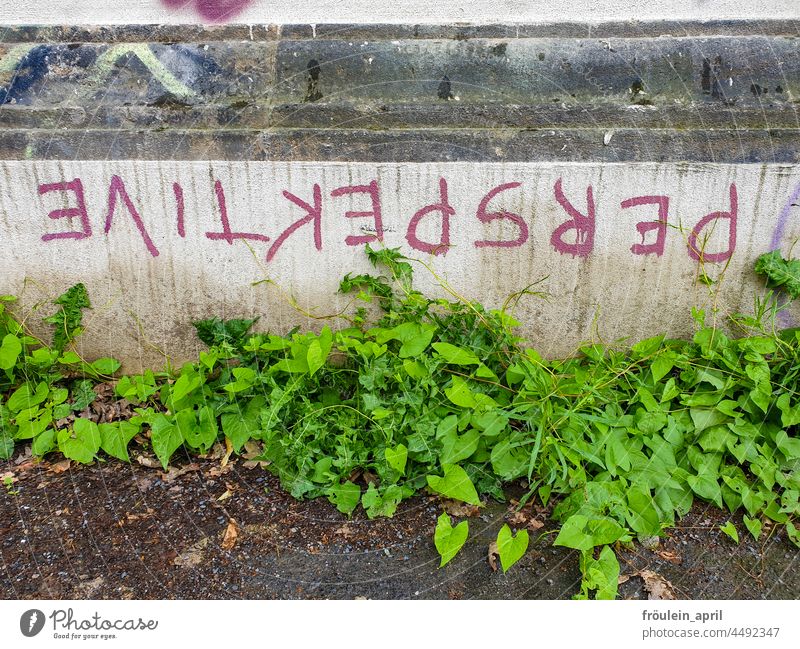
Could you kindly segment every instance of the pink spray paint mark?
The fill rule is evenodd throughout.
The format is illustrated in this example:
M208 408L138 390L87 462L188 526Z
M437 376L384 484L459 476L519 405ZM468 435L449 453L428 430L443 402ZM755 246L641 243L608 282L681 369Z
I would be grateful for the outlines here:
M406 240L411 248L436 256L446 254L450 246L450 217L455 215L455 210L449 203L447 181L441 177L439 183L440 202L423 207L415 213L409 223L406 234ZM420 240L417 235L417 228L420 222L427 214L439 211L442 215L440 239L438 243L430 243Z
M173 191L176 200L177 218L177 230L180 237L185 238L185 207L183 189L179 183L175 182L173 185Z
M345 238L345 243L349 246L356 246L362 244L376 242L383 242L384 233L381 208L378 185L376 180L372 180L369 185L360 185L339 187L331 192L331 197L336 197L358 193L365 193L369 195L371 200L372 211L345 211L345 218L373 218L375 234L354 236L350 235Z
M731 184L729 192L730 196L730 211L713 212L703 217L693 229L688 238L688 251L691 258L697 261L712 263L722 263L728 261L732 256L736 248L738 209L738 196L735 184ZM720 219L727 219L729 228L728 237L728 247L725 251L718 253L707 253L703 250L703 246L698 246L698 238L705 227L710 223Z
M253 0L161 0L162 4L168 7L175 9L193 8L195 12L205 19L215 22L225 22L232 19L246 8Z
M226 204L225 194L220 180L216 180L214 184L215 192L220 213L220 218L222 226L222 232L206 232L206 238L213 240L222 240L227 241L230 246L234 241L240 239L244 240L269 241L269 237L258 233L240 232L235 232L231 230Z
M113 174L110 185L108 200L108 210L106 218L104 231L107 235L111 228L112 220L116 205L117 197L120 196L141 235L147 249L153 257L157 257L159 252L150 237L147 231L140 215L128 194L123 181L119 176Z
M556 250L562 254L570 254L574 257L588 257L593 250L595 230L595 207L592 186L587 186L586 194L587 206L587 214L585 215L579 212L566 197L562 188L562 179L558 178L554 186L554 191L557 203L573 218L561 224L552 234L551 243ZM570 243L563 241L563 235L571 230L575 230L575 243Z
M642 238L642 244L634 244L631 248L631 252L636 255L642 255L655 254L659 257L663 255L664 251L667 228L669 197L662 195L654 196L640 196L623 200L620 207L624 209L636 206L653 204L658 206L658 221L646 221L637 223L636 228ZM645 244L645 237L647 233L656 230L656 241L650 244Z
M319 252L322 248L321 222L322 214L322 202L321 187L316 183L313 187L313 194L314 206L312 206L295 195L285 190L282 192L284 197L288 200L306 211L307 215L301 218L285 229L283 232L272 245L269 250L266 258L267 262L271 261L287 238L296 230L309 222L313 222L313 235L315 247Z
M41 237L43 241L62 239L83 239L91 236L92 230L85 204L82 181L77 178L72 181L38 185L38 191L40 195L54 191L71 191L75 194L77 207L49 211L48 217L54 219L79 217L81 221L82 230L78 231L70 231L46 234Z
M529 234L528 226L523 218L519 215L502 210L495 212L486 212L488 204L498 193L510 189L522 186L520 182L514 182L499 185L488 192L480 202L477 212L477 217L481 223L485 224L495 220L509 220L516 225L519 231L518 237L514 240L505 240L501 241L483 240L474 242L475 247L517 247L522 245L527 241Z

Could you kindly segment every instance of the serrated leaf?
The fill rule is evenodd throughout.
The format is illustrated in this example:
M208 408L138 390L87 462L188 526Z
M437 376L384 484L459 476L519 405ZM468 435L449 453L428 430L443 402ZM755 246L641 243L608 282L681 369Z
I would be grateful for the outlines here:
M755 272L766 277L768 287L783 288L794 299L800 298L800 259L785 260L778 249L762 255L755 262Z
M356 509L361 499L361 490L359 486L348 481L341 484L330 487L328 491L328 497L331 503L335 505L340 512L349 515Z

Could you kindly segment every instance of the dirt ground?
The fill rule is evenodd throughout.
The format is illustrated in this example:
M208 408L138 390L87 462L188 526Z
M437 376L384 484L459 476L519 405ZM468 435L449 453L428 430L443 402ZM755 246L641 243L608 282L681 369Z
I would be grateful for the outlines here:
M112 462L83 466L62 462L37 462L21 454L0 466L4 478L0 492L0 596L6 599L137 599L456 598L496 599L505 598L546 599L570 598L579 588L578 556L573 551L551 546L556 532L545 511L527 508L516 514L509 504L491 503L477 512L462 507L454 513L469 515L470 541L452 562L440 570L432 538L435 522L444 504L437 498L421 495L403 504L393 518L370 521L359 511L349 520L326 501L296 502L263 468L234 459L223 468L219 460L186 460L168 473L141 464ZM742 540L738 546L717 529L729 516L712 507L698 506L659 542L620 551L622 598L795 599L800 597L800 551L790 545L780 528L772 528L756 544L735 517ZM531 546L525 557L505 575L490 565L489 546L503 522L531 530Z

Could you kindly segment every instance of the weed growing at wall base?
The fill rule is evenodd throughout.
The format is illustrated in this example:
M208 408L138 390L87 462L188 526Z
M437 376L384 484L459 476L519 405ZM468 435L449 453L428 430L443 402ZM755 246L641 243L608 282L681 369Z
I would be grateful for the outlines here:
M757 539L770 522L784 527L790 540L800 547L800 393L800 331L771 328L780 301L770 291L758 316L733 319L748 335L734 339L707 323L704 311L694 310L697 332L689 341L656 336L624 349L594 344L583 346L576 357L549 362L513 334L516 324L507 309L491 310L467 300L432 300L414 289L411 262L394 250L365 249L378 274L344 277L340 289L363 303L338 331L248 334L255 320L207 320L194 324L209 349L179 371L123 376L112 383L117 398L133 405L134 412L97 421L88 415L97 382L107 383L120 366L111 358L87 363L70 348L90 300L80 284L56 300L59 310L46 321L56 326L52 345L37 339L7 310L13 298L0 301L0 457L9 458L17 443L30 443L35 456L56 452L84 464L106 455L130 462L128 445L147 443L165 468L179 447L201 455L223 440L235 454L257 443L258 457L295 498L326 497L346 516L361 506L369 517L392 516L402 500L423 489L479 507L486 498L504 499L504 484L523 481L528 490L523 500L555 501L554 516L562 525L554 543L579 551L583 582L578 597L615 598L619 573L615 546L661 535L699 499L733 511L744 509L746 532ZM469 523L440 516L434 542L445 566L468 540ZM771 253L759 259L757 270L766 275L769 285L795 295L797 265ZM528 532L504 526L496 540L503 571L510 569L528 550ZM366 307L371 301L379 308L380 316L371 322ZM739 533L730 523L723 532L736 540Z

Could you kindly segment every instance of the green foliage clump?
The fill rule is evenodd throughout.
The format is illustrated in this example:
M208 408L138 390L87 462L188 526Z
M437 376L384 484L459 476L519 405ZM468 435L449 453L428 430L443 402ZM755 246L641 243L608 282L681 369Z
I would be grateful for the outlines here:
M694 310L697 331L690 341L656 336L624 349L588 343L573 358L545 360L513 333L518 323L504 310L490 310L469 300L432 299L413 289L412 264L395 250L366 249L370 260L384 274L345 276L339 289L365 303L341 330L248 334L255 320L207 320L194 324L209 349L176 372L122 377L115 384L116 395L136 405L136 417L98 425L78 415L66 426L58 421L90 404L92 382L119 369L111 358L87 363L66 347L80 327L80 310L89 307L84 288L59 297L62 310L49 321L57 326L53 346L29 337L0 301L0 368L5 372L0 417L0 457L9 457L15 442L31 442L37 456L56 450L79 462L90 462L102 452L128 462L128 444L143 432L165 469L178 449L203 454L222 439L238 454L251 442L258 442L261 459L295 498L325 497L347 516L361 506L369 517L393 515L400 503L423 488L478 507L486 497L504 500L504 485L519 481L528 486L526 498L555 503L554 517L562 523L555 544L578 550L584 578L579 597L615 598L619 571L615 546L662 535L700 499L731 511L744 510L747 529L757 539L766 520L784 526L791 541L800 545L796 524L800 514L800 332L773 333L763 321L777 306L745 321L752 334L735 340L708 323L704 311ZM468 526L444 515L437 524L435 543L446 565L467 541ZM496 541L503 571L518 561L528 548L528 534L505 527ZM793 291L793 265L762 257L758 267L774 285ZM371 322L366 304L376 304L380 313Z

